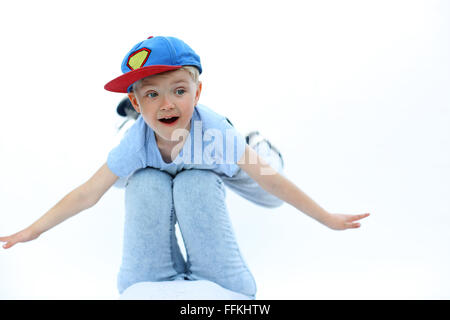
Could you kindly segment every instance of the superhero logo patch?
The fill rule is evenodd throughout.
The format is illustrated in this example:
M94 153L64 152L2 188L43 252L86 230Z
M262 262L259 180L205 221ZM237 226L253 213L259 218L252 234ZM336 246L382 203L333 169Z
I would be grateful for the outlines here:
M147 48L143 48L139 50L130 55L128 59L127 66L132 70L134 70L142 67L146 62L151 52L151 50Z

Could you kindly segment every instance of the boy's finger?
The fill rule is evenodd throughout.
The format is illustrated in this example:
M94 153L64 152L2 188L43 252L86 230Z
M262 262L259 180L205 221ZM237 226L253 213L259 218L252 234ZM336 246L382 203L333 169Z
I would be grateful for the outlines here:
M1 247L4 247L2 248L7 249L13 246L19 242L16 240L11 240L9 241Z
M361 214L352 216L350 219L350 221L354 221L359 220L365 218L371 214L368 213L364 213L366 214Z
M360 223L347 223L346 226L348 228L359 228L361 226Z
M9 242L8 242L2 246L4 249L7 249L11 247L13 245Z

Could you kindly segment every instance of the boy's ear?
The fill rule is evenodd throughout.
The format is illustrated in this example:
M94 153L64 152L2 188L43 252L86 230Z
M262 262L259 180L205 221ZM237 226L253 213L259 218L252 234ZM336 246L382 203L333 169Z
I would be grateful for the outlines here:
M128 97L133 107L136 111L136 112L141 113L140 111L140 107L137 99L134 93L132 92L130 93L128 93Z
M195 101L194 106L197 105L198 102L201 94L202 88L202 83L200 80L198 83L196 92L195 97Z

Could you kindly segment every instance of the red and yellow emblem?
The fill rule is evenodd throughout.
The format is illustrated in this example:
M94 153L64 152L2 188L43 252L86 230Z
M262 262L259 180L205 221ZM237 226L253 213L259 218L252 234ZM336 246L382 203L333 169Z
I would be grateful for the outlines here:
M146 62L151 52L151 50L147 48L143 48L139 50L130 55L128 59L127 66L132 70L134 70L142 67Z

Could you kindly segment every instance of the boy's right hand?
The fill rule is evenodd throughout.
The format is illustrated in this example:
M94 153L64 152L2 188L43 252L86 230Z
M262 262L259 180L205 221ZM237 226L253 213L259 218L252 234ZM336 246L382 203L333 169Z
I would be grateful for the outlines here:
M0 237L0 242L7 242L3 246L4 249L7 249L20 242L25 242L33 240L39 237L39 235L29 228L27 228L23 230L12 235L4 237Z
M3 246L4 249L8 249L17 243L30 241L36 239L43 233L56 225L80 212L93 206L113 184L117 181L118 177L109 169L105 162L100 169L86 182L68 194L33 224L21 231L12 235L5 237L0 237L0 242L7 242Z

